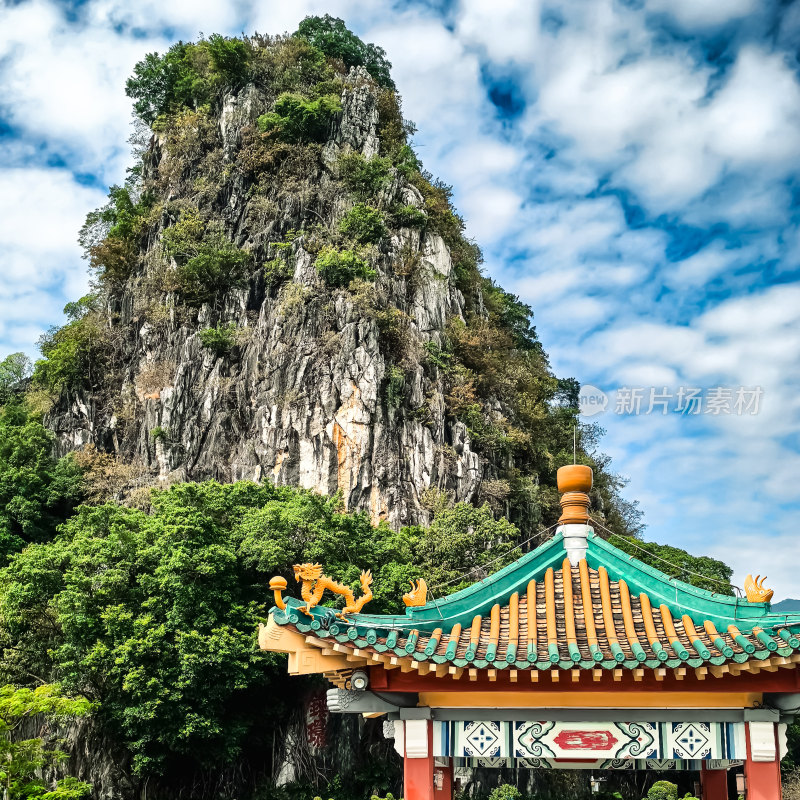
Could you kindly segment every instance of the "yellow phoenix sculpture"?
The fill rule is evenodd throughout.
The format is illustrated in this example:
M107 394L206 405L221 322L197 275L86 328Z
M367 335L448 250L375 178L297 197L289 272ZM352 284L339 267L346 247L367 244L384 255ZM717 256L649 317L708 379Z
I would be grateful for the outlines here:
M773 590L765 588L762 583L766 580L766 575L762 578L758 574L754 580L752 575L748 574L744 582L744 588L748 602L769 602L772 598L774 593Z
M306 604L298 608L309 616L311 609L319 604L326 589L334 593L345 597L346 603L342 611L335 615L343 620L346 614L360 612L364 605L374 597L371 588L373 580L370 570L360 572L360 580L363 593L357 600L350 588L324 575L320 564L313 564L308 563L293 566L296 580L301 583L301 595Z

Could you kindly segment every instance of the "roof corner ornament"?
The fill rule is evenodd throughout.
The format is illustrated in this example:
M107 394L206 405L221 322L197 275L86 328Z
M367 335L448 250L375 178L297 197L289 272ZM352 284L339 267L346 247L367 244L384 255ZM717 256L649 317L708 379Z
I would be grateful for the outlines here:
M558 489L562 494L560 502L562 513L558 521L559 529L564 539L564 546L572 566L577 566L586 554L588 543L587 537L590 529L588 525L590 500L588 492L592 489L593 479L592 469L585 465L574 464L561 467L557 472L557 481Z
M356 599L351 588L324 575L320 564L305 563L293 566L296 581L301 582L301 596L305 602L305 606L300 606L299 610L311 617L311 609L319 604L326 589L345 598L345 607L335 615L344 620L347 613L359 613L365 604L373 598L371 587L373 580L371 570L361 571L360 580L363 595ZM285 608L285 604L280 594L281 590L286 588L286 580L278 577L270 580L270 587L275 593L276 605L280 608Z
M763 584L767 576L762 577L758 574L754 580L752 574L748 574L744 582L744 588L748 602L757 602L761 603L768 602L772 599L774 592L773 590L765 588Z
M419 607L424 606L427 602L427 585L424 579L419 579L417 582L411 581L410 582L412 588L410 592L404 594L403 597L404 604L408 607Z
M269 586L273 591L275 604L279 609L284 610L286 609L286 605L282 597L282 591L286 590L287 586L287 582L285 578L278 576L271 578Z

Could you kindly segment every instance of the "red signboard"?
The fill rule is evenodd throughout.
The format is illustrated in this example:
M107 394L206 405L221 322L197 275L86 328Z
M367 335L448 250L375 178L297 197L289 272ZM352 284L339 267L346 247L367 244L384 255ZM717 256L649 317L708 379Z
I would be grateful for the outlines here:
M565 730L560 732L553 740L557 745L564 750L575 750L604 751L611 750L618 740L608 731Z

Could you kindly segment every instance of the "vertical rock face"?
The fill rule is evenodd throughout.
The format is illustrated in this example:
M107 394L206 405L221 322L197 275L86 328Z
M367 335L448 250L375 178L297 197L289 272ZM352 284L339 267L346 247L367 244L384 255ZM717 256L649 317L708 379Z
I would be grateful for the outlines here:
M62 453L91 443L139 466L142 483L162 484L186 480L269 480L329 493L341 491L348 510L366 509L374 521L386 519L393 524L420 522L428 518L420 497L430 486L450 492L457 501L474 498L486 466L473 448L465 425L446 413L444 380L438 368L425 360L426 346L443 346L447 322L463 316L464 299L456 286L450 250L433 228L392 226L370 252L376 280L338 289L327 285L316 266L319 232L334 231L358 198L344 192L336 171L341 154L358 153L368 161L379 154L378 88L361 69L352 69L345 82L340 108L317 155L289 190L285 176L261 181L256 192L252 180L236 172L246 142L253 139L255 119L269 110L274 98L251 84L226 97L199 152L233 174L210 205L230 241L253 257L249 281L188 313L169 292L153 298L151 287L163 272L177 267L163 252L162 235L172 219L165 210L141 242L135 273L107 297L107 324L117 337L116 371L103 400L96 391L76 390L63 393L48 419ZM145 180L160 181L164 208L192 200L203 175L197 158L179 165L166 133L155 134L145 161ZM421 193L394 169L374 202L380 208L425 208ZM203 346L201 331L212 326L235 327L235 343L223 353ZM276 241L292 276L275 287L260 268L276 255ZM300 232L287 244L284 240L287 231Z

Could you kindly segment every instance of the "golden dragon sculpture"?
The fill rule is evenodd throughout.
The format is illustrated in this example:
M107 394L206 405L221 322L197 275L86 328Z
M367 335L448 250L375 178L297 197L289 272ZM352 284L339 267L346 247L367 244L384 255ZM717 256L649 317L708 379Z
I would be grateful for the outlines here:
M324 575L320 564L305 563L294 566L295 579L301 583L301 595L306 604L298 609L311 616L311 609L319 604L326 589L345 598L345 607L335 615L343 620L348 613L357 613L374 597L371 588L373 578L370 570L362 571L360 577L362 594L357 600L354 596L352 589ZM282 586L276 587L271 583L271 588L276 591L276 602L280 590L285 588L285 580ZM276 603L281 608L281 602Z

